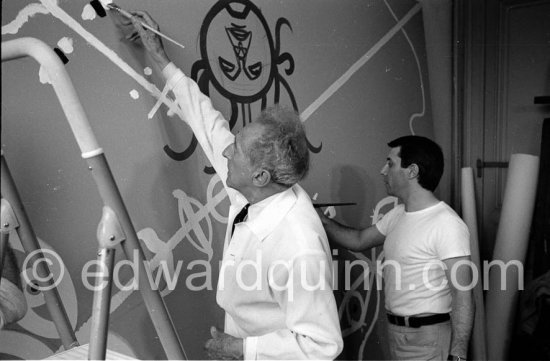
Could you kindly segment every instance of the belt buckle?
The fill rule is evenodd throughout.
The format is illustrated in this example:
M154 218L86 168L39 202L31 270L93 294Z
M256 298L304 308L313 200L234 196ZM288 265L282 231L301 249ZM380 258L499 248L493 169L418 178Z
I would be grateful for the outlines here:
M407 327L411 327L409 321L409 316L404 316L404 325Z

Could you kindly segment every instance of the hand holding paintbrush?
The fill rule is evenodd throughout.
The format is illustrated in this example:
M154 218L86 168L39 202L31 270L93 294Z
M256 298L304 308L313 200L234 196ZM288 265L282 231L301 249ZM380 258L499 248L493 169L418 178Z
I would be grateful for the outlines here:
M175 40L166 35L162 33L158 30L158 24L155 29L155 27L150 25L143 21L137 20L136 18L139 13L133 14L121 8L117 5L113 3L105 5L111 10L116 11L125 17L132 21L137 21L140 25L156 34L161 37L165 39L182 48L186 48L184 46Z
M118 10L111 4L109 4L109 8L117 14L122 15L118 18L128 19L128 23L121 22L122 26L133 25L135 31L125 37L126 39L132 42L140 40L144 47L150 55L152 59L162 71L170 62L163 45L161 39L158 35L159 31L159 26L146 11L134 11L130 12L123 10ZM155 29L155 31L150 31L150 29Z

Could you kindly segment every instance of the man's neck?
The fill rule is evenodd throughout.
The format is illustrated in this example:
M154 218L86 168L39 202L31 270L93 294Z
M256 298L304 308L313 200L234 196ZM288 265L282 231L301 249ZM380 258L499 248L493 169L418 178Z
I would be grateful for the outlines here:
M271 183L264 187L255 188L251 193L245 196L250 204L255 204L278 193L280 193L288 189L287 187L275 183Z
M408 193L402 200L405 206L405 212L413 212L422 210L432 206L438 203L439 201L432 192L427 190L423 188L417 188Z

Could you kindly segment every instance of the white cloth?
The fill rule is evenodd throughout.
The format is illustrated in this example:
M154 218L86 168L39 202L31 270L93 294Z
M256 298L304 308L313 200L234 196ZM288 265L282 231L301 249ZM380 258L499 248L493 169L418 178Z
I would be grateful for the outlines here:
M397 206L385 215L376 225L379 231L386 236L384 247L385 263L383 268L385 299L386 310L393 314L403 316L410 316L428 313L447 313L451 311L451 294L442 260L470 255L469 232L466 225L453 209L443 202L439 202L435 205L419 211L406 212L403 204Z
M245 359L333 359L341 352L343 345L335 299L332 290L332 263L330 250L325 232L307 194L298 184L289 189L250 206L246 221L236 224L234 234L230 240L230 226L226 231L223 258L218 285L217 302L226 311L225 333L245 339L244 353ZM234 139L227 122L219 112L213 109L210 99L201 93L195 82L170 63L163 72L187 123L192 129L208 158L223 181L230 198L229 225L247 201L239 192L226 186L227 164L221 153Z
M6 278L0 278L0 330L4 328L5 325L13 323L23 318L27 311L27 305L25 297L20 289L16 285Z

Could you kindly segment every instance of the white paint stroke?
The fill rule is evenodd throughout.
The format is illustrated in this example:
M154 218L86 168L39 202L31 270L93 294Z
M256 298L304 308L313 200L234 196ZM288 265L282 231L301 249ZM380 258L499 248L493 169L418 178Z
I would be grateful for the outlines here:
M300 116L303 122L304 122L329 98L343 85L351 78L353 74L359 70L364 65L413 17L417 13L421 10L421 4L417 4L412 7L406 15L385 34L382 38L357 61L338 79L331 85L311 104L302 112Z
M132 99L137 100L139 97L139 92L137 90L133 89L129 92L129 93Z
M215 193L215 190L222 182L217 174L211 178L207 188L207 201L203 206L201 205L195 213L190 207L192 202L200 204L196 199L186 196L182 190L174 190L174 195L178 200L178 209L180 212L180 221L182 212L192 212L186 214L187 220L182 223L182 228L178 231L166 242L161 240L153 229L149 228L142 229L138 233L138 237L155 256L149 261L150 270L156 271L162 261L168 262L168 270L173 274L174 270L173 266L174 256L173 251L177 245L186 238L196 248L207 255L209 261L211 261L212 253L211 245L213 234L210 232L209 240L201 247L191 240L191 227L190 223L194 222L198 225L203 220L210 221L210 216L223 223L227 223L227 217L223 217L217 212L216 207L228 196L223 186L219 192ZM111 297L110 314L112 314L119 308L134 291L132 284L136 281L132 277ZM91 317L81 325L77 331L77 333L83 329L88 328L91 322ZM168 287L161 292L161 296L165 297L173 291ZM181 203L188 203L189 207L185 206ZM60 348L56 353L62 351Z
M422 109L420 113L413 113L409 119L409 127L412 135L416 135L413 126L413 121L417 118L423 117L425 113L426 105L426 99L422 73L419 59L413 44L408 35L407 31L403 27L401 30L410 47L414 57L416 64L418 72L422 97ZM385 4L395 21L398 21L398 19L390 5L387 0L383 0Z
M161 96L148 114L148 119L152 119L154 115L160 107L163 101L166 97L168 93L171 89L168 83L167 82L161 94ZM178 83L174 81L174 84Z
M32 17L37 14L48 14L49 12L46 7L41 4L37 3L31 3L22 9L15 18L15 19L1 28L1 35L10 34L16 34L25 23Z
M51 82L47 69L42 66L40 66L39 73L39 79L42 84L51 84Z
M84 20L94 20L96 17L96 11L89 3L85 5L82 12L81 17Z
M326 215L327 215L327 217L332 219L333 218L336 216L336 210L334 206L328 206L323 213Z
M227 223L227 217L223 217L217 213L216 208L227 196L227 194L224 187L218 187L222 182L217 174L210 179L207 189L207 202L203 205L196 199L187 195L182 191L178 189L174 190L173 195L178 201L178 209L181 227L172 237L165 242L159 238L155 231L151 228L147 228L143 229L138 232L138 237L154 255L149 264L152 270L156 270L163 261L168 262L168 268L170 272L174 271L173 264L174 256L173 251L177 245L186 239L194 247L208 257L209 263L212 259L213 251L211 246L213 239L213 234L209 226L210 231L208 237L199 237L198 242L192 239L191 232L196 232L196 228L200 226L200 222L205 221L210 224L212 217L217 220L223 223ZM115 311L130 295L133 291L130 286L133 282L133 278L127 282L126 286L114 295L111 302L111 313ZM163 298L174 290L166 288L162 293ZM216 192L215 188L220 188L220 191ZM197 210L193 211L193 205Z
M147 81L143 76L138 73L118 56L115 52L104 44L96 37L85 29L74 19L56 4L55 0L40 0L45 7L49 10L52 15L60 20L81 36L91 45L106 56L111 61L153 95L157 98L162 98L162 101L175 113L179 115L183 120L184 117L182 112L175 103L164 97L161 97L161 92L155 85Z
M162 104L162 100L166 95L169 90L170 90L168 84L166 84L164 89L162 93L161 94L161 98L158 99L156 103L153 107L148 114L148 119L152 119L154 115L158 110L159 109L161 104Z
M73 39L68 37L63 37L63 38L59 40L57 44L59 48L64 52L62 53L68 54L72 53L74 50L73 43Z

